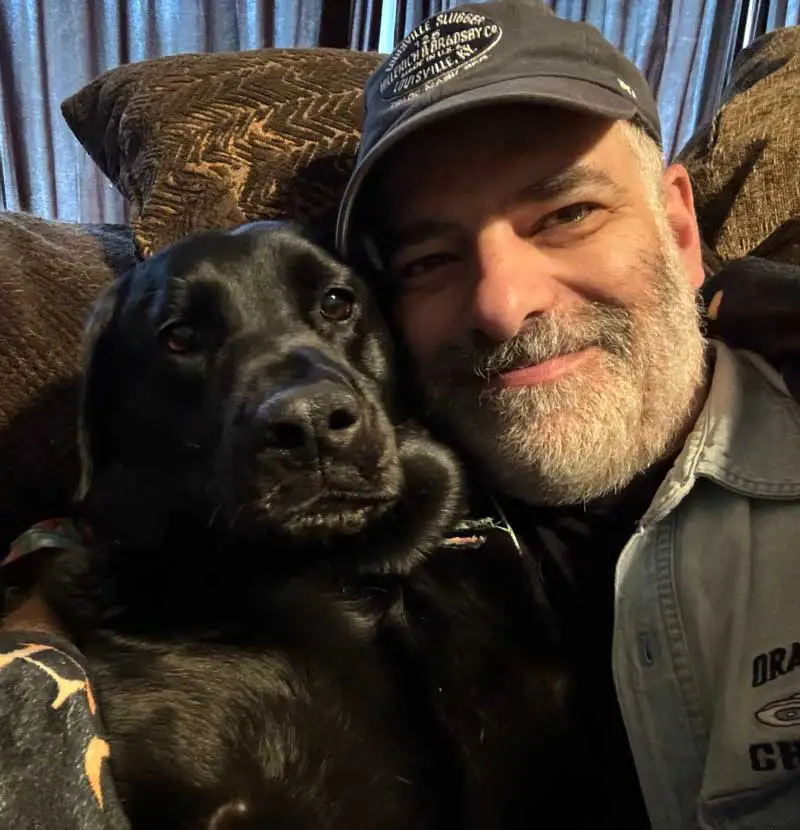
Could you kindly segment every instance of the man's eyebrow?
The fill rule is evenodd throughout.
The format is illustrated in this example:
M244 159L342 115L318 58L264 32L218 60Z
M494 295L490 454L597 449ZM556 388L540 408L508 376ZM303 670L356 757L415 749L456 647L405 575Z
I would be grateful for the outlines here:
M568 195L589 188L601 188L612 192L619 197L625 192L611 177L608 173L598 168L585 164L577 164L571 167L548 176L543 177L523 187L512 200L512 204L522 204L532 202L544 202Z

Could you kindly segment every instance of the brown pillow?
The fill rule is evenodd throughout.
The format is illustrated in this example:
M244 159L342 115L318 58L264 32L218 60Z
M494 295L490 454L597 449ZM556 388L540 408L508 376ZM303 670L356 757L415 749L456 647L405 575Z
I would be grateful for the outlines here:
M800 93L800 26L776 30L760 38L738 55L734 63L731 81L723 97L723 104L711 122L702 126L675 159L687 166L693 182L698 219L705 241L724 259L728 260L754 253L777 260L800 263L800 185Z
M136 262L130 228L119 226L85 226L45 220L23 213L0 213L0 452L0 559L14 536L31 524L66 510L77 484L79 470L75 440L82 331L86 314L101 287Z
M134 234L139 251L146 256L190 232L215 227L229 227L260 218L296 218L330 225L352 167L360 133L363 83L383 57L376 53L317 48L171 56L119 67L104 74L62 103L62 112L73 132L100 168L131 203Z

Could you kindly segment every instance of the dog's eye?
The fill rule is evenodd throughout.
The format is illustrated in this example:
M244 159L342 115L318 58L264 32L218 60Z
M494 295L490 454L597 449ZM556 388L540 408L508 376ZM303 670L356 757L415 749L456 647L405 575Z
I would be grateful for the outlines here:
M325 319L334 322L343 322L349 319L353 314L355 302L355 298L352 292L347 289L341 288L329 288L323 295L320 302L320 312Z
M197 331L191 326L184 324L180 324L169 327L163 331L163 341L168 349L172 352L182 354L194 351L199 347L199 337Z

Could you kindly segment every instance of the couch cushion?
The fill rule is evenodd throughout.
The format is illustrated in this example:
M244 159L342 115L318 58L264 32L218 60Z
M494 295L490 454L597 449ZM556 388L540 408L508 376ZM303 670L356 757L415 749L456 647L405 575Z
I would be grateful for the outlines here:
M724 94L722 106L711 122L702 126L675 159L688 167L693 182L697 214L705 241L724 259L733 259L753 253L776 260L800 263L800 238L797 220L800 216L800 126L800 26L776 30L758 39L735 59L730 83Z
M79 480L75 439L80 346L85 315L101 287L135 262L131 230L121 226L84 226L48 221L23 213L0 213L0 434L0 551L5 551L13 536L31 523L64 510Z
M296 218L330 225L352 166L360 132L363 83L382 57L376 53L316 48L173 56L122 66L99 77L62 104L62 111L71 129L101 169L130 202L136 243L145 256L192 231L216 227L230 227L259 218Z

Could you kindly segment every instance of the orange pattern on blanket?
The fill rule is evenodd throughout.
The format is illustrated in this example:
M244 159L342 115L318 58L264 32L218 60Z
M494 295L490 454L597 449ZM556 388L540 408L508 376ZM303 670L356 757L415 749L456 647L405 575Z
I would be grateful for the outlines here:
M94 716L96 712L96 701L88 679L79 664L67 655L51 646L31 643L11 651L0 655L0 672L6 669L15 661L21 660L39 669L56 683L56 694L50 704L54 710L58 710L71 698L76 694L84 691L90 713ZM89 741L84 753L84 770L90 786L100 808L103 809L103 797L101 780L103 763L110 755L110 747L106 741L95 735ZM77 666L83 675L82 679L74 679L62 676L58 671L33 656L45 652L54 652L67 658Z

